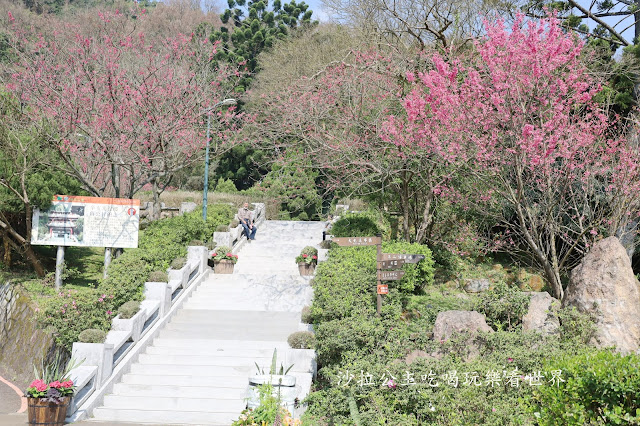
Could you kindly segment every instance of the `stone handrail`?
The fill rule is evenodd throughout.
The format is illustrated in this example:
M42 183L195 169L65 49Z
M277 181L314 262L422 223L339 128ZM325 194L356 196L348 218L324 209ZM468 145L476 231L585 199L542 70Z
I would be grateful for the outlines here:
M179 270L168 270L169 282L145 282L144 299L140 305L140 309L131 319L122 319L118 316L112 320L112 328L107 335L104 343L86 343L74 342L72 350L72 359L82 364L72 370L70 376L76 386L76 392L67 413L67 422L73 422L89 417L94 409L103 403L104 395L111 392L114 384L129 370L130 366L158 333L161 328L181 305L188 295L211 271L207 264L208 254L206 247L200 246L189 246L188 250L187 263Z

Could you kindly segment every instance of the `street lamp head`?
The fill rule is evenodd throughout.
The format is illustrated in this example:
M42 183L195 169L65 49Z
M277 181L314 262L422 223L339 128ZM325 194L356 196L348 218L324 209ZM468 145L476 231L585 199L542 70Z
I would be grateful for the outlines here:
M219 105L233 105L237 104L237 103L236 99L232 98L227 98L220 102Z
M222 101L218 102L215 104L201 111L201 114L208 114L212 112L215 108L222 106L226 106L235 105L237 104L237 100L233 98L227 98Z

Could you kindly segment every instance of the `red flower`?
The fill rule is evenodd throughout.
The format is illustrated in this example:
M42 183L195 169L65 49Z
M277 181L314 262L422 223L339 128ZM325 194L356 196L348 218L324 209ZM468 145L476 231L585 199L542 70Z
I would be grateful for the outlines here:
M303 259L304 258L307 258L309 256L306 254L302 254Z
M66 388L70 388L73 387L73 381L71 380L67 380L69 381L62 382L62 387Z
M43 380L35 380L31 383L30 387L36 388L36 390L40 392L45 391L46 391L47 387Z
M312 259L317 259L317 257L318 256L314 255L313 254Z
M62 384L58 381L57 380L55 381L50 383L49 386L49 387L53 388L58 389L62 387Z

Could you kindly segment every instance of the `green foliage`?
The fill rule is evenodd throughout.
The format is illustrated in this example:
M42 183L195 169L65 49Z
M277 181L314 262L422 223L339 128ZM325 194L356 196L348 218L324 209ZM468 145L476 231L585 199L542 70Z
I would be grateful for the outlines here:
M269 172L269 168L266 166L269 162L264 151L251 149L248 144L236 144L232 149L228 151L218 160L218 164L215 170L216 175L220 179L224 178L228 182L232 182L235 188L242 190L249 189L265 175Z
M427 324L433 326L438 314L441 312L452 310L471 310L473 307L473 301L467 299L463 299L454 295L447 295L434 291L425 295L411 296L407 301L405 309L409 318L418 318Z
M316 255L315 256L319 255L318 254L318 250L315 247L311 246L306 246L301 250L301 254L306 254L310 256Z
M487 320L488 325L495 329L499 330L504 329L509 330L513 330L519 326L522 322L522 317L527 313L528 309L530 296L519 290L517 287L509 286L502 282L498 282L492 290L482 293L474 309L484 314Z
M318 171L310 166L308 158L297 161L285 166L275 165L259 184L254 187L253 191L264 193L269 197L276 199L280 205L279 220L313 220L318 218L321 212L322 199L318 192L316 181L319 175ZM288 159L293 159L293 153Z
M433 341L430 333L438 313L447 310L470 310L476 303L470 296L461 298L447 290L421 285L427 294L417 295L403 292L390 282L390 293L383 297L382 316L375 315L375 247L335 247L330 250L328 260L318 265L313 283L314 297L311 314L316 332L316 351L319 370L315 389L305 401L309 407L303 418L303 424L353 424L452 425L485 424L492 425L533 424L535 419L528 405L536 387L529 384L533 373L543 372L542 385L549 386L550 372L546 368L547 360L576 355L585 350L585 342L565 336L501 330L476 336L472 342L465 336L442 343ZM521 316L520 308L527 305L527 297L499 287L488 295L481 304L490 309L496 323L514 326ZM414 253L420 248L402 243L384 243L384 252ZM424 272L428 284L433 278L433 261L427 252L428 267ZM583 322L566 320L567 332L585 327ZM448 384L453 371L458 378L457 387ZM374 382L374 386L360 385L366 375ZM479 386L465 382L465 378L475 377ZM393 384L381 385L384 377L393 379ZM517 386L512 386L506 378L512 375ZM513 311L508 315L501 303ZM428 380L434 380L439 386L431 386ZM498 377L498 382L490 382L490 377ZM568 312L569 318L574 318L575 312Z
M227 27L213 32L210 37L211 43L220 42L221 46L215 56L215 60L234 64L243 63L249 71L249 76L255 75L259 71L257 57L263 51L273 46L276 40L287 37L291 30L303 25L310 25L312 12L304 2L298 3L294 0L281 6L279 1L275 1L271 10L269 10L267 0L249 1L245 7L244 2L228 1L228 7L221 16L221 20ZM251 77L245 77L240 83L239 90L244 91L248 89L251 83Z
M220 177L217 182L215 187L215 191L217 192L228 193L234 193L238 192L238 191L234 183L229 179L225 179L222 177Z
M38 323L43 327L50 327L53 331L57 343L71 352L72 343L77 340L80 332L88 328L104 330L105 332L111 328L111 320L115 315L115 306L113 293L103 294L95 289L87 289L82 291L74 290L61 291L57 296L48 297L39 301L39 311L37 315Z
M239 426L287 424L291 421L291 415L286 409L280 406L280 400L279 395L274 395L274 387L269 383L256 386L260 396L260 405L254 409L247 409L242 412L238 420L232 423L232 426Z
M566 340L574 340L582 344L589 343L597 330L594 316L580 312L573 306L558 309L557 313L560 323L560 332L562 337Z
M185 266L187 262L187 258L185 257L178 257L171 262L170 267L172 269L177 270L181 269Z
M396 288L403 293L412 293L432 285L434 281L434 264L430 249L425 245L415 243L397 242L384 242L381 247L384 253L418 254L426 257L416 264L404 264L403 269L405 273L404 277L399 281L394 282L389 286Z
M227 225L220 225L216 228L216 232L229 232L229 226Z
M532 408L540 424L545 425L568 424L576 425L591 424L640 424L640 356L633 354L625 356L605 350L603 351L590 350L585 353L548 360L545 366L547 371L559 371L561 380L553 386L540 386L535 389Z
M343 216L334 223L330 231L333 236L338 237L348 237L371 236L375 236L379 234L380 230L377 224L369 217L359 213L351 213Z
M102 330L96 329L86 329L81 332L78 336L78 341L84 343L103 343L106 338L106 332Z
M165 271L152 271L149 275L149 276L147 280L149 282L168 282L168 273Z
M311 307L309 306L305 306L302 308L301 315L301 322L304 323L310 324L312 320L311 319Z
M118 308L118 314L121 319L128 319L132 318L136 314L137 314L140 308L140 301L128 301Z
M287 340L290 347L296 349L313 349L315 346L315 336L312 332L308 331L298 331L289 335Z

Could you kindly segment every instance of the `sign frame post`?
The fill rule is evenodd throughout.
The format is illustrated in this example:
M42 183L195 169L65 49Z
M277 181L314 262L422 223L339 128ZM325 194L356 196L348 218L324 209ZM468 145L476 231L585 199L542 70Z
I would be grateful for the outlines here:
M376 237L340 237L332 238L333 242L340 246L368 246L375 245L377 249L376 262L377 281L376 284L376 311L378 316L381 316L382 300L382 294L388 294L388 289L387 285L383 285L381 281L393 281L401 279L405 273L401 269L404 264L414 264L419 262L426 257L423 255L415 254L393 253L382 253L382 235L377 233ZM387 271L387 275L383 276L383 269L397 270L395 271Z

